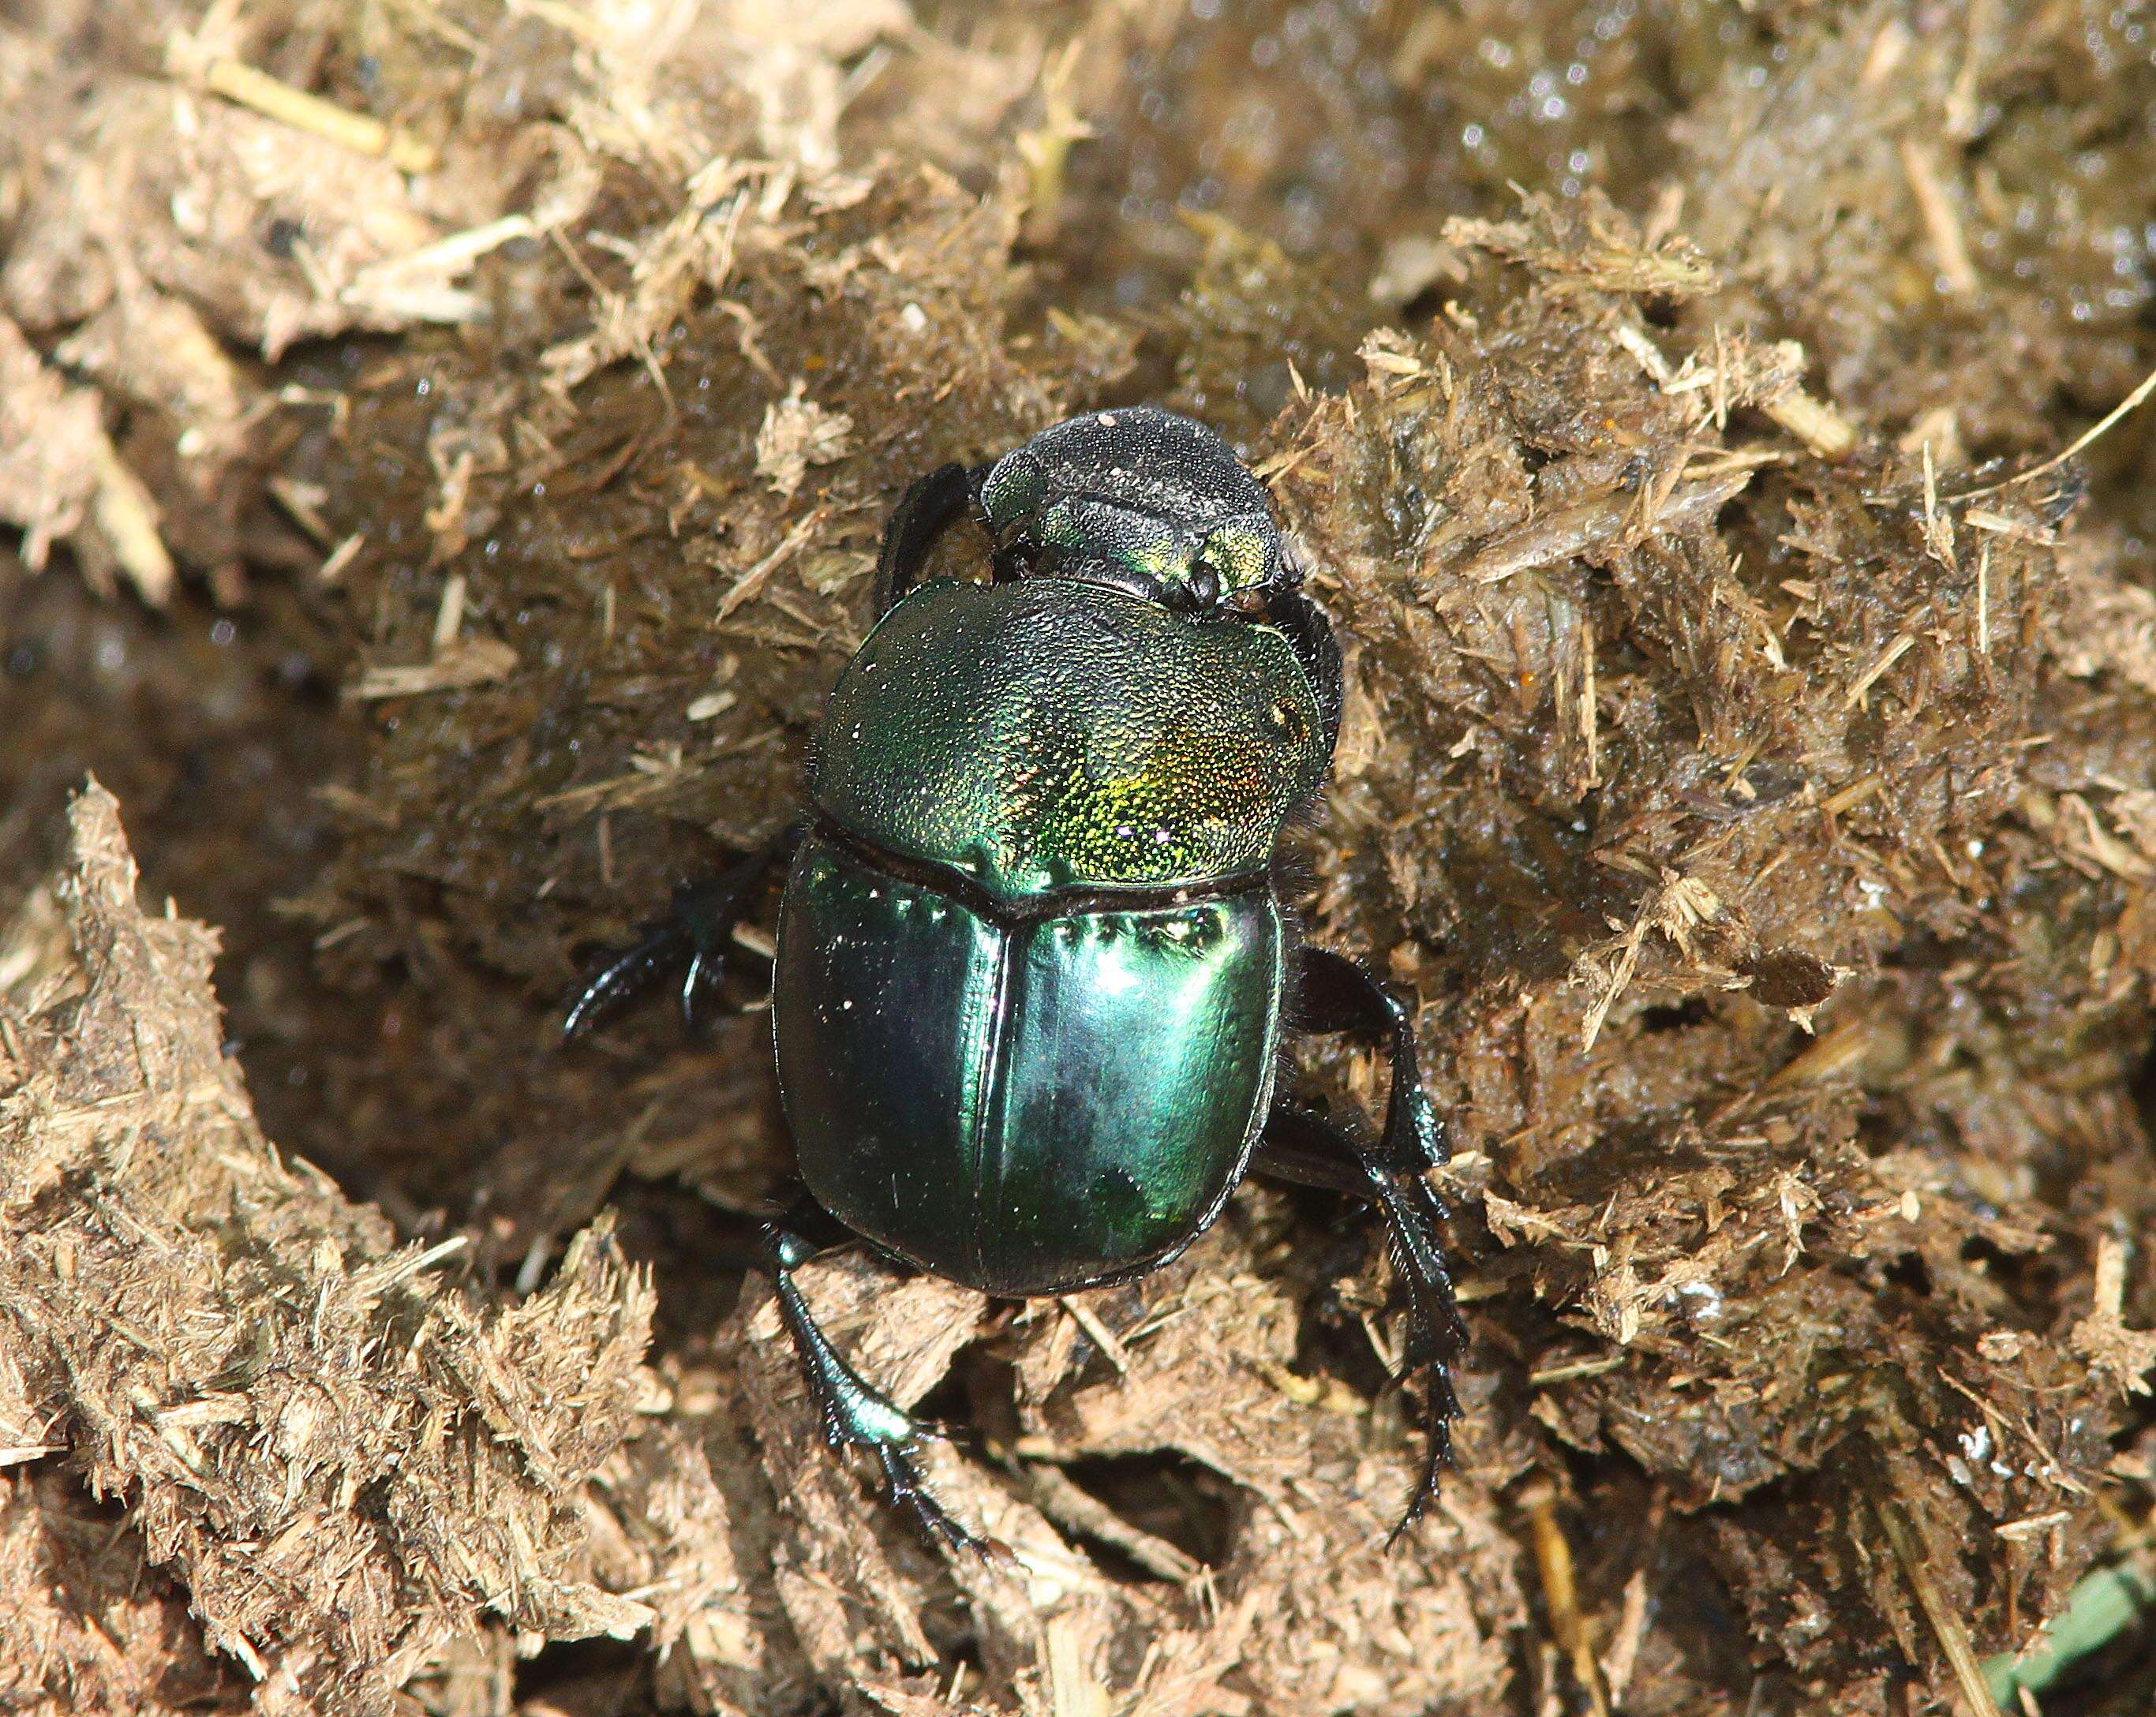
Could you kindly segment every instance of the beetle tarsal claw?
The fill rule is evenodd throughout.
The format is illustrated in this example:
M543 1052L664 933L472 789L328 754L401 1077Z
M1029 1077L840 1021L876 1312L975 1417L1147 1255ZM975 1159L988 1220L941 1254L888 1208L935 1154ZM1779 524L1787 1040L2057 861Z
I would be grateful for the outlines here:
M913 1419L864 1387L866 1401L851 1397L845 1407L826 1407L826 1433L834 1448L855 1447L869 1451L880 1470L882 1493L886 1504L907 1509L932 1542L993 1558L997 1545L973 1534L957 1521L938 1502L912 1456L912 1446L923 1439L946 1440L942 1427ZM875 1423L860 1410L870 1402L881 1410Z
M964 1528L943 1509L924 1483L917 1468L902 1448L879 1443L874 1448L883 1473L885 1497L891 1504L906 1506L932 1541L938 1541L954 1550L968 1550L984 1556L990 1555L989 1541L982 1540Z
M676 888L666 917L647 925L640 941L611 957L573 999L563 1026L564 1039L577 1038L605 1012L647 987L661 971L679 966L684 967L678 1001L685 1030L696 1031L699 997L720 983L728 966L732 930L773 868L789 856L802 836L800 825L790 825L768 842L711 878Z
M696 1033L699 1023L696 1012L697 998L701 988L706 981L707 966L716 963L708 961L706 951L701 947L690 956L682 982L680 993L680 1007L685 1031L691 1034Z
M644 986L652 974L674 957L679 932L669 925L654 930L643 940L611 958L575 997L562 1028L565 1041L582 1034L600 1016Z

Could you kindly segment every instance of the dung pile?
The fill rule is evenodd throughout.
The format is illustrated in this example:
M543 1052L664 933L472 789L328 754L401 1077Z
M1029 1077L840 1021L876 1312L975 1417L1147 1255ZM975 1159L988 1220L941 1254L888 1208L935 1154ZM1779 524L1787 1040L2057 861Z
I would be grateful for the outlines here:
M28 115L0 198L0 514L117 599L0 564L13 620L0 722L25 734L0 853L25 905L0 948L0 1439L9 1464L0 1652L31 1709L1184 1714L1980 1710L2089 1568L2145 1559L2156 1442L2146 1076L2156 964L2156 500L2148 414L2053 458L2150 370L2156 59L2106 8L1753 8L1476 1L1444 8L941 9L881 1L83 8L0 31L0 82ZM787 1164L760 1012L688 1042L659 1008L566 1053L552 1038L573 976L690 874L783 820L823 692L862 636L876 533L904 479L1090 407L1147 397L1208 417L1265 477L1349 655L1335 782L1294 846L1310 931L1408 986L1456 1157L1443 1174L1472 1330L1459 1465L1425 1523L1386 1554L1414 1453L1375 1227L1325 1198L1254 1185L1174 1267L1082 1299L1007 1305L841 1253L802 1273L830 1329L872 1376L973 1434L930 1458L941 1494L1014 1550L1016 1567L933 1559L824 1450L747 1242ZM155 886L231 927L218 1027L199 927L139 910L111 801L83 797L53 884L38 888L62 785L97 765ZM1317 1048L1301 1077L1333 1102L1383 1101L1370 1057ZM2067 1709L2142 1709L2148 1673L2128 1667Z

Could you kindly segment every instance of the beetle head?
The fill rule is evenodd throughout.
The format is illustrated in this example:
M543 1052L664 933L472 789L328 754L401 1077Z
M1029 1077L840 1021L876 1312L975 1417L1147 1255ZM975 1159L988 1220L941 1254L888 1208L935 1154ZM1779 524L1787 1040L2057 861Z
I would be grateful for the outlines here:
M1149 406L1089 413L1048 429L997 461L982 484L980 504L1001 556L1009 557L1024 574L1051 574L1122 588L1183 611L1207 612L1242 594L1279 585L1291 579L1264 489L1214 432L1202 423Z

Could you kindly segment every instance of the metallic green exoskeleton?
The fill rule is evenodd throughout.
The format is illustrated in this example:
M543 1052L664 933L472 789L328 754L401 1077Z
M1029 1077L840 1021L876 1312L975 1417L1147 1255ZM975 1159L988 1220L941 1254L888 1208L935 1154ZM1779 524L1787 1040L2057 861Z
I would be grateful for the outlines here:
M1231 621L1200 625L1119 590L1046 575L998 584L927 583L892 607L832 692L811 773L811 801L828 823L795 857L780 921L773 1003L782 1088L808 1192L849 1228L922 1267L993 1293L1062 1293L1159 1260L1207 1223L1240 1173L1272 1092L1288 938L1267 872L1283 820L1321 782L1327 745L1317 693L1280 633Z
M1351 1192L1381 1210L1410 1307L1409 1361L1425 1376L1426 1465L1407 1519L1428 1495L1456 1409L1448 1367L1462 1339L1437 1234L1442 1210L1424 1173L1445 1158L1443 1135L1419 1081L1409 1013L1355 964L1299 943L1281 897L1275 850L1286 821L1321 789L1339 725L1340 659L1324 616L1301 595L1258 483L1209 428L1153 408L1124 408L1058 424L983 470L949 465L916 483L893 512L879 567L877 624L831 693L811 761L808 816L724 876L679 894L673 917L596 977L571 1012L570 1030L667 961L684 962L683 1008L690 1012L766 869L789 854L772 988L779 1086L808 1198L766 1236L783 1307L834 1441L865 1448L935 1536L970 1541L919 1483L908 1451L922 1427L865 1386L815 1326L790 1274L829 1232L996 1295L1064 1294L1157 1268L1207 1228L1250 1168ZM1394 1082L1384 1129L1375 1137L1275 1096L1288 1021L1299 1030L1370 1032L1389 1045ZM991 538L991 582L917 581L936 540L969 510Z

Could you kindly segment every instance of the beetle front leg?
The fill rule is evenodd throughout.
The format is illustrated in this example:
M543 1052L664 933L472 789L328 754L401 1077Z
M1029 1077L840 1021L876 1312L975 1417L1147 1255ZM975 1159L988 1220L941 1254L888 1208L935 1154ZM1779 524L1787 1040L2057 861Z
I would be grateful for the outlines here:
M1342 653L1330 623L1322 611L1292 586L1276 587L1261 593L1260 612L1265 622L1286 638L1315 692L1326 730L1326 756L1330 759L1337 747L1344 697Z
M1389 1161L1384 1147L1359 1132L1314 1112L1282 1101L1269 1115L1251 1165L1253 1171L1342 1192L1374 1205L1385 1220L1390 1255L1405 1294L1409 1320L1408 1341L1403 1358L1403 1377L1420 1375L1424 1390L1424 1460L1405 1512L1388 1538L1389 1547L1418 1520L1436 1491L1440 1468L1450 1459L1450 1422L1461 1413L1451 1371L1467 1342L1445 1259L1440 1225L1447 1213L1442 1201L1418 1168L1403 1168Z
M810 1390L822 1413L827 1438L834 1448L850 1445L866 1450L879 1463L886 1500L908 1507L932 1543L987 1555L988 1547L948 1515L927 1486L911 1453L919 1440L942 1433L909 1415L869 1385L836 1350L819 1327L793 1279L793 1271L819 1253L853 1238L845 1234L819 1244L811 1233L835 1225L812 1201L804 1200L762 1232L762 1248L774 1279L779 1305Z
M910 484L888 518L880 548L873 596L874 617L880 618L912 588L937 541L961 516L975 510L980 484L988 468L971 469L952 462L924 475Z
M675 966L683 972L678 997L685 1027L695 1028L696 1003L702 991L717 982L729 958L731 934L772 869L787 861L804 837L806 823L793 823L714 877L677 887L667 915L648 926L644 939L617 954L582 988L571 1005L562 1028L564 1039L576 1038L602 1013L644 988L659 972Z

